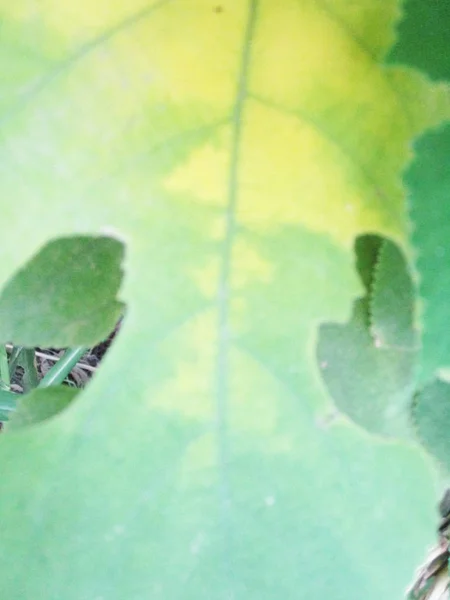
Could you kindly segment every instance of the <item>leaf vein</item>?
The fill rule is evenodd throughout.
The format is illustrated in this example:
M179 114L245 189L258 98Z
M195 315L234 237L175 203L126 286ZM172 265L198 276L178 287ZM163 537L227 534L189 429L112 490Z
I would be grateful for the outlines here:
M276 111L284 115L292 116L306 123L316 130L317 133L333 145L338 148L341 153L354 165L369 185L377 199L384 203L388 203L388 195L385 191L381 189L375 177L373 177L365 165L355 157L353 153L342 143L342 139L336 138L311 115L301 110L292 110L281 106L276 103L255 94L248 94L252 99L261 105Z
M229 364L230 318L230 309L232 257L236 228L236 211L238 200L238 184L242 137L242 127L246 101L248 97L247 82L251 59L251 48L257 15L258 0L249 0L248 18L243 43L240 69L237 84L235 105L232 120L232 138L229 176L228 199L225 215L225 235L223 245L223 255L219 276L217 301L218 305L218 347L216 361L216 408L217 456L219 467L219 514L221 521L224 544L224 576L230 587L234 581L232 559L232 528L230 524L231 490L225 467L228 463L227 457L229 453L227 434L227 413L229 401L229 386L230 368Z
M4 122L9 118L23 110L42 92L50 86L53 82L66 73L77 63L82 61L105 43L121 33L134 26L150 16L153 12L176 0L160 0L160 2L145 7L123 19L117 23L94 37L83 44L72 54L57 64L47 73L34 84L17 102L12 108L4 113L0 119L0 122Z
M351 27L323 0L315 0L316 5L322 9L327 14L328 18L334 22L360 49L369 58L376 64L378 61L376 54L372 51L368 45L364 43L363 39L357 35ZM390 71L386 69L382 69L383 78L388 88L393 94L401 111L410 126L412 123L412 117L405 103L401 94L389 76Z

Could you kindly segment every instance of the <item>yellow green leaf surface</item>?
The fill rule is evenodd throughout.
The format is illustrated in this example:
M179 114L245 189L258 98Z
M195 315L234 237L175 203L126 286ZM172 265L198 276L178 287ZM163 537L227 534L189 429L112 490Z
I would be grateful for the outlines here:
M125 278L118 298L128 305L122 332L94 381L65 412L44 424L5 435L0 439L1 482L0 595L11 600L147 599L224 600L288 598L399 599L433 537L435 482L433 467L417 447L370 436L336 413L318 372L314 353L319 322L347 320L352 300L363 290L354 270L352 251L355 235L369 231L392 237L405 248L406 213L401 175L408 161L411 139L450 114L447 88L408 68L382 65L401 15L399 2L324 0L149 0L48 1L35 5L21 0L1 4L0 47L4 76L0 105L0 190L2 199L0 280L3 284L50 239L75 234L109 235L125 243Z

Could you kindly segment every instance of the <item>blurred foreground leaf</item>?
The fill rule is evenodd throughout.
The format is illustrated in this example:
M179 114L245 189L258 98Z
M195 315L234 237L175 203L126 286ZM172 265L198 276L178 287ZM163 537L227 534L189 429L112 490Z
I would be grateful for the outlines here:
M351 262L354 238L367 231L389 237L406 247L404 190L401 181L412 138L450 114L447 91L413 70L381 65L393 41L400 2L270 1L150 0L81 2L48 0L43 6L21 0L1 6L0 54L5 58L5 76L0 103L0 190L2 199L0 283L5 284L48 241L65 236L108 235L126 244L126 275L120 297L128 307L121 333L96 378L61 415L35 427L0 436L1 492L0 596L9 600L145 599L184 600L304 598L399 600L432 535L434 516L434 471L420 450L409 444L383 442L336 418L314 361L317 323L347 320L351 302L362 292ZM16 338L18 325L6 333Z

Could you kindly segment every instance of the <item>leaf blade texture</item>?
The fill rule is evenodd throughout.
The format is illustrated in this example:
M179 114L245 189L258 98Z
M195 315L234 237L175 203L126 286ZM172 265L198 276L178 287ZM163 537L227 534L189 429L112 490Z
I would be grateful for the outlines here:
M399 598L428 541L433 517L433 470L418 447L380 442L342 419L326 420L333 407L315 366L314 341L318 322L346 320L350 303L361 291L351 263L354 237L369 230L406 245L402 176L412 138L447 115L448 103L443 89L410 69L380 64L394 40L399 2L226 1L97 1L94 8L71 0L36 6L20 0L4 5L0 44L11 65L1 102L0 197L13 199L0 226L4 255L0 268L2 286L45 242L62 236L107 234L126 243L126 275L120 296L128 308L122 331L95 380L65 412L41 425L1 437L0 458L7 493L2 495L1 595L15 600L95 597L187 599L298 597L332 598ZM411 514L403 512L412 495L415 499Z

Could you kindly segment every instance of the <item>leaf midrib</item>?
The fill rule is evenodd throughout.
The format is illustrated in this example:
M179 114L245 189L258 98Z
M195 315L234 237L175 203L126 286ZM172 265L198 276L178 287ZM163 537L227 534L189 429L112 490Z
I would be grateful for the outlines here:
M219 276L217 300L218 317L217 326L216 389L215 397L216 405L216 439L217 443L219 515L223 545L223 559L224 579L231 588L234 582L232 557L233 539L233 529L230 521L232 500L227 468L230 453L228 444L227 425L227 416L229 401L229 387L230 373L229 356L231 332L230 323L230 312L232 257L236 231L236 210L238 202L238 181L245 105L248 94L246 86L251 59L251 47L257 16L258 0L249 0L247 22L243 42L240 67L237 84L235 106L231 122L232 128L232 137L229 173L228 199L225 214L225 232Z

